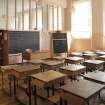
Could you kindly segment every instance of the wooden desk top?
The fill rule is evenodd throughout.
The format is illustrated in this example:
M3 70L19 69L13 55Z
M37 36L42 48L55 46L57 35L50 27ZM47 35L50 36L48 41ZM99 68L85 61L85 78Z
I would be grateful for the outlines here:
M65 59L75 61L84 60L84 58L80 57L68 57Z
M89 57L93 56L97 56L97 54L93 53L86 53L82 55L85 56L91 56Z
M101 55L103 56L98 56L101 58L105 58L105 55Z
M47 83L60 78L66 77L66 75L62 73L56 71L50 70L51 71L43 72L30 76L34 79L36 79L41 81Z
M94 49L91 51L98 52L102 50Z
M5 66L1 66L1 71L4 71L2 72L10 70L13 68L19 66L17 65L9 65Z
M34 64L40 64L44 61L39 59L38 59L36 60L30 60L27 62Z
M96 54L103 55L105 55L105 52L103 51L99 51L97 52L96 53Z
M104 85L93 82L86 80L79 80L81 81L77 81L71 82L68 84L61 87L61 90L63 90L65 94L65 92L78 96L76 97L80 97L84 99L88 99L95 94L105 87Z
M77 56L82 56L82 52L71 52L70 55Z
M54 66L62 64L64 62L58 61L44 61L42 64L50 66Z
M83 54L94 54L94 52L90 51L84 51Z
M85 71L86 67L81 65L76 65L70 64L72 65L68 65L66 66L60 67L60 69L67 70L73 72L78 71L82 69L84 69Z
M17 66L11 69L10 74L16 77L17 78L22 78L29 75L35 74L41 72L40 65L36 65L29 63L25 64L20 64Z
M97 60L88 60L84 61L84 63L97 65L105 63L103 62L105 61Z
M94 71L96 72L91 72L83 76L85 77L85 78L99 83L105 84L105 72L99 71Z
M21 64L17 66L12 68L12 71L15 71L21 73L30 71L35 70L41 69L40 68L40 66L39 65L35 65L27 63L28 64Z
M65 60L65 57L57 56L52 58L55 58L57 60Z
M105 55L101 55L103 56L100 56L96 59L101 60L105 61Z

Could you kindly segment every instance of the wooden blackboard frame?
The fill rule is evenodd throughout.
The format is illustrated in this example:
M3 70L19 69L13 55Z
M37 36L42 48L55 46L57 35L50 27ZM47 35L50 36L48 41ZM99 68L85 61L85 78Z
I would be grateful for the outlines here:
M67 33L65 32L54 32L56 33L52 33L52 43L53 53L57 54L62 53L68 53L68 49L67 38Z

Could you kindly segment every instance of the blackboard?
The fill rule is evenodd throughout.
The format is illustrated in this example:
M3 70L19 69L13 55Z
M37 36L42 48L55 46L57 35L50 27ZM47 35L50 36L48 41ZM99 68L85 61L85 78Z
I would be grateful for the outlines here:
M37 31L8 31L8 43L9 53L15 53L13 54L17 53L21 53L25 51L27 49L32 49L30 50L35 51L39 50L39 49L40 43L39 45L40 41L39 42L40 39L39 32Z
M53 40L53 47L54 53L63 53L67 52L67 40Z
M52 34L53 46L53 52L56 53L66 53L68 51L67 44L67 33L57 32Z

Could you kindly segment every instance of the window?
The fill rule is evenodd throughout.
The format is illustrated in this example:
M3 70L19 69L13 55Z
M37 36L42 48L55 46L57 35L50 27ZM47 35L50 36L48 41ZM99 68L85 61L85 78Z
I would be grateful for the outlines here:
M91 36L91 27L92 29L91 22L91 1L89 0L73 0L72 16L71 29L71 33L74 37L75 38L90 38Z
M34 1L32 1L31 4L32 8L32 12L30 13L32 13L31 18L31 26L32 24L31 28L33 29L36 29L37 28L36 21L36 12L37 14L36 10L37 12L36 7L37 3Z
M8 29L13 30L15 29L15 0L8 0ZM12 1L13 5L11 3Z
M49 28L49 30L52 31L63 30L64 18L64 12L63 14L64 10L63 12L64 9L60 7L54 6L49 6L48 11L48 18L49 22L48 20Z
M63 29L64 21L64 8L56 6L52 4L53 5L47 4L49 5L43 5L39 2L36 2L36 0L0 0L0 28L2 29L23 30L33 30L35 29L42 30L46 28L50 30L51 31L61 30Z
M53 6L49 6L48 9L48 16L49 14L48 18L49 28L50 31L53 31Z
M63 9L59 7L58 10L58 30L62 30L64 22L63 24L64 21L63 18L64 13L63 15Z
M24 0L24 30L29 30L29 0Z
M42 21L42 6L41 5L37 5L37 28L38 30L42 30L43 25L42 27L43 24Z
M7 17L6 19L6 11L7 13L6 9L7 11L6 6L6 0L0 0L0 29L5 29L6 27L6 23L7 19L6 21Z
M57 9L59 8L55 7L54 7L54 18L53 16L54 20L54 31L57 31L58 29L58 15L57 17L58 13Z
M17 8L16 15L17 19L16 24L16 29L18 30L22 30L23 28L23 23L22 18L23 20L22 15L22 0L18 0L16 1L17 3Z

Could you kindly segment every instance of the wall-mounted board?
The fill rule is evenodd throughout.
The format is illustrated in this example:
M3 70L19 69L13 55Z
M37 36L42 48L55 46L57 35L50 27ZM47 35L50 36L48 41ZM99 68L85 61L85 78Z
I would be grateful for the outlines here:
M8 45L9 53L13 54L17 53L21 53L25 51L27 49L31 49L33 51L38 51L40 48L40 36L38 31L8 31Z

